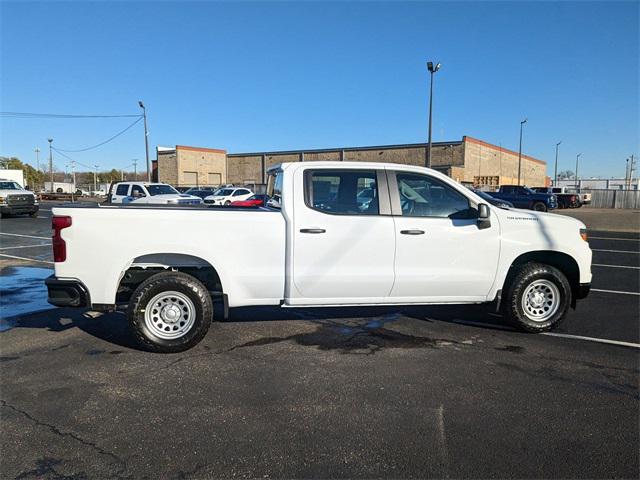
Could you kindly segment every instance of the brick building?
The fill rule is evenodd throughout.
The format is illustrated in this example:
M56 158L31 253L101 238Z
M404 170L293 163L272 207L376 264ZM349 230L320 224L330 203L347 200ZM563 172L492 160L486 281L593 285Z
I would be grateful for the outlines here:
M180 161L186 149L191 155L201 155L203 161L208 161L208 152L217 152L217 165L222 157L226 158L225 167L217 166L217 171L221 172L220 183L247 184L262 184L266 182L265 176L266 170L271 166L278 163L304 161L374 161L423 166L425 162L426 143L415 144L281 151L224 154L222 150L201 149L178 146L174 149L158 150L158 161L159 180L176 185L192 185L194 181L184 182L187 178L195 179L193 175L187 176L182 172L187 164ZM432 167L463 183L484 186L494 186L518 183L518 153L465 135L460 141L434 143L432 149ZM521 171L521 184L536 186L547 185L546 162L522 154ZM204 185L201 179L206 177L198 177L199 185ZM177 177L179 181L168 181Z
M153 170L153 180L178 186L183 185L195 186L206 185L218 185L227 182L227 159L225 150L176 145L175 147L156 147L157 159L154 163Z

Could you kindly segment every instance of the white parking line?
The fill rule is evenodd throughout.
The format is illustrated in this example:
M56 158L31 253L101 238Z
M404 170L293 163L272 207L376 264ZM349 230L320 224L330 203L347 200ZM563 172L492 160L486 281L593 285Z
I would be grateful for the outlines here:
M627 253L636 254L640 253L639 251L629 251L619 250L601 249L592 249L592 251L608 252L619 253Z
M53 244L51 243L42 243L44 244L35 245L17 246L5 247L1 247L0 250L20 249L23 248L31 248L47 246L51 246Z
M640 269L640 267L632 266L616 265L596 264L592 264L592 266L604 267L617 268L637 269Z
M54 264L54 262L42 260L35 259L26 257L22 257L5 254L0 254L0 257L5 257L15 259L28 261L35 262L50 264Z
M0 232L0 235L12 236L28 238L42 239L46 240L50 240L52 238L50 237L46 237L27 235L21 234L17 234Z
M640 344L628 342L597 338L575 335L566 334L551 332L545 332L541 334L544 335L565 338L570 338L588 341L615 345L635 348L640 349Z
M611 290L599 289L593 289L592 287L591 292L611 293L616 294L620 294L633 295L640 296L640 293L636 292L620 291Z

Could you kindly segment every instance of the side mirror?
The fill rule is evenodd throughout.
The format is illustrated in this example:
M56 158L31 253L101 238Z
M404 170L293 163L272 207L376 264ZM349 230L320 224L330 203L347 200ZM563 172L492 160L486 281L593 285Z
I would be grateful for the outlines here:
M490 216L490 207L486 204L482 203L478 205L478 228L482 229L491 227Z

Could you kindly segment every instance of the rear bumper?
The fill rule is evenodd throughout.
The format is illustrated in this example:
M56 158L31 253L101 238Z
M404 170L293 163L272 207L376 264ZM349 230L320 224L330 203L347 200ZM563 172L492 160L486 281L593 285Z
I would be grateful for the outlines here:
M581 283L578 288L576 292L576 298L579 299L583 299L587 297L590 291L591 287L591 283Z
M89 292L83 283L78 280L62 280L52 276L44 280L48 290L48 295L47 302L55 306L62 307L86 307L91 306Z

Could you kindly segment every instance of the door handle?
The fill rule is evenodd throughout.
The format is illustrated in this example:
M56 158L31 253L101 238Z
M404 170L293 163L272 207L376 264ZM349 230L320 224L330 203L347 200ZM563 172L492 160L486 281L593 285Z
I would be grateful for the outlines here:
M400 233L406 235L421 235L425 233L423 230L413 229L409 229L411 230L401 230Z
M308 228L306 229L301 229L300 232L301 233L320 234L326 232L326 230L321 228Z

